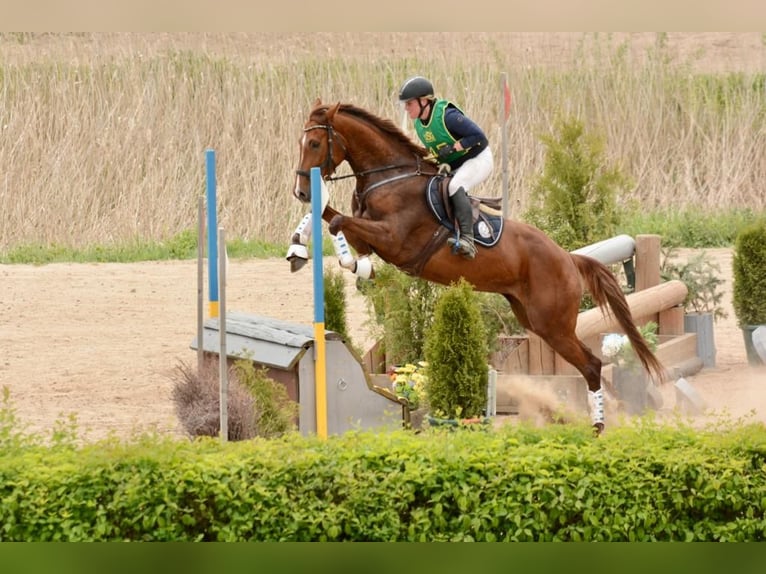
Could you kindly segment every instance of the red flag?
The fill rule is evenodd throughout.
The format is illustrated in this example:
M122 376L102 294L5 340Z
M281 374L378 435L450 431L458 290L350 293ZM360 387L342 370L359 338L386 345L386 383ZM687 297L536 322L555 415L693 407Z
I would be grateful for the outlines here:
M505 121L509 120L508 119L510 114L511 96L507 81L507 79L504 79L504 87L503 85L504 93L504 101Z

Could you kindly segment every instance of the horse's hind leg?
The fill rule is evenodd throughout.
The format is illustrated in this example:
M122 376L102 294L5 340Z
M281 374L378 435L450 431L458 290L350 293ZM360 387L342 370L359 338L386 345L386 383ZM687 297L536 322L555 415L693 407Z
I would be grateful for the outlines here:
M586 380L588 387L588 405L596 435L600 434L604 428L604 397L601 382L601 372L602 362L575 335L573 329L568 333L546 331L555 331L555 326L544 329L539 326L535 328L525 308L517 298L507 294L505 296L522 326L542 337L552 349L576 368Z
M572 333L566 334L559 333L546 336L541 335L554 351L571 364L582 374L588 384L588 398L589 408L594 429L597 435L603 431L605 418L603 389L601 383L601 360L592 353L589 348Z

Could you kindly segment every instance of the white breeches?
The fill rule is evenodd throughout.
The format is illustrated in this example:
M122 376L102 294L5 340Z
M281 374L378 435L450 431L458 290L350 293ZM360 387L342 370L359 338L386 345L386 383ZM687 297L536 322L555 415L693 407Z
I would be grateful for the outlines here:
M492 173L494 166L492 150L488 147L475 157L468 160L454 172L449 184L449 195L453 196L461 186L467 194L471 189L485 181Z

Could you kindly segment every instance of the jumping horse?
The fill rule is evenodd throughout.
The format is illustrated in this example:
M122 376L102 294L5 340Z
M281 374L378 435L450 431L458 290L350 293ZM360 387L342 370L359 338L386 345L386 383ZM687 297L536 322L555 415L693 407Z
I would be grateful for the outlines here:
M410 274L438 284L448 285L462 277L478 291L499 293L505 297L522 326L542 338L551 348L580 372L587 382L589 408L595 435L602 434L604 427L604 399L601 376L602 362L575 334L581 299L586 289L603 313L613 313L645 370L658 381L665 379L665 371L636 327L621 287L610 269L593 258L568 252L536 227L510 218L504 220L502 235L490 249L479 245L476 259L468 260L453 253L446 242L445 227L439 223L428 206L425 192L428 182L438 174L438 167L425 148L416 144L391 121L348 103L324 104L317 99L303 127L294 196L305 204L311 201L310 168L319 167L324 180L332 180L337 166L346 160L357 180L351 203L351 215L345 215L328 205L322 216L333 236L342 231L348 242L361 256L375 253L383 260Z

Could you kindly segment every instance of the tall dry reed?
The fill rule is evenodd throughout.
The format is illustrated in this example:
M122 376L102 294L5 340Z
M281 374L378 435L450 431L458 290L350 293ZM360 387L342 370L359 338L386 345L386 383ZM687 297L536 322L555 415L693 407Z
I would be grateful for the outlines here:
M205 192L205 149L216 149L220 223L230 236L283 243L307 208L291 197L301 128L314 99L349 101L400 122L403 116L395 100L397 88L407 76L420 72L432 78L439 94L453 99L485 128L495 150L497 170L480 195L501 195L501 74L506 73L514 101L508 126L510 191L515 217L525 208L531 178L540 171L543 159L539 135L548 132L559 115L578 116L589 130L604 134L610 159L619 162L636 183L631 195L647 207L764 208L766 163L766 48L761 34L699 34L694 39L681 34L580 34L416 33L254 34L1 34L0 45L0 251L22 244L78 246L164 239L195 226L197 197ZM330 186L333 204L345 210L353 184L348 180Z

